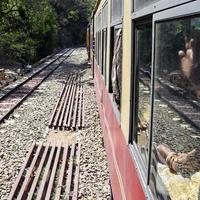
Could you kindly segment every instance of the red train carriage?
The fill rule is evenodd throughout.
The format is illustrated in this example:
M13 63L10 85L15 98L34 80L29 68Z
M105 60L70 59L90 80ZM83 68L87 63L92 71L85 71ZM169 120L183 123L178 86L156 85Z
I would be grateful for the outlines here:
M200 200L200 53L200 2L188 0L133 0L129 1L117 0L98 0L88 28L88 35L90 47L89 55L94 71L94 77L101 122L104 133L104 140L108 159L111 183L114 199L140 200L145 199Z

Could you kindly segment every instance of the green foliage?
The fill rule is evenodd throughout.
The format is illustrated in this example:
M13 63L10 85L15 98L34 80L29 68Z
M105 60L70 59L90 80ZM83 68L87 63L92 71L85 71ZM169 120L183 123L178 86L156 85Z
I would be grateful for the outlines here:
M56 44L53 42L50 49L48 48L51 46L47 45L48 40L56 41L57 32L58 28L57 18L56 14L48 0L36 0L32 1L22 0L2 0L0 4L0 44L4 52L13 58L23 63L27 63L29 60L33 61L42 56L50 52ZM38 51L43 48L42 52Z
M66 0L61 1L57 0L54 6L56 10L59 20L59 25L60 29L59 34L59 46L65 46L83 43L85 42L85 38L86 28L90 18L92 10L94 9L94 6L96 2L96 0L75 0L77 1L71 0ZM62 33L64 32L65 34Z
M0 0L0 50L11 58L24 64L28 62L33 62L51 53L54 48L70 46L71 45L83 43L85 40L85 34L87 25L96 0L25 0Z

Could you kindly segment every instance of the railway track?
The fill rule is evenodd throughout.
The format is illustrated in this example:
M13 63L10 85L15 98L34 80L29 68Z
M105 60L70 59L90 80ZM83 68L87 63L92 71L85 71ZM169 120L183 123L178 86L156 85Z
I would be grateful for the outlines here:
M158 96L165 102L181 116L181 117L185 119L185 121L192 125L194 127L198 129L200 129L200 102L187 95L186 91L182 89L178 89L178 87L166 80L160 79L160 78L156 80L156 84L157 92ZM150 78L145 75L142 71L140 71L141 77L140 75L140 80L143 84L149 88L151 88L151 83Z
M33 74L21 83L16 86L10 90L4 95L0 98L0 123L10 115L14 110L16 108L37 88L47 77L51 74L70 56L73 51L73 49L68 49L66 50L60 54L56 55L56 57L48 62L45 63L44 67L38 70ZM56 60L57 61L59 62L57 64ZM61 61L59 60L62 59Z

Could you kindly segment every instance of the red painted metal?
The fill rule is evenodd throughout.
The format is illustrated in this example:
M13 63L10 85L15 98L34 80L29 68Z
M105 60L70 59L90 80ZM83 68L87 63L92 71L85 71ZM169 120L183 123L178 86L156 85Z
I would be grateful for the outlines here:
M112 101L104 84L101 73L99 72L99 68L95 61L94 68L95 84L97 100L100 113L101 123L103 129L104 135L104 141L106 149L107 157L108 157L109 169L113 194L115 200L127 199L128 200L144 200L146 199L135 167L134 162L131 156L131 154L119 123L116 117L115 113L113 109Z

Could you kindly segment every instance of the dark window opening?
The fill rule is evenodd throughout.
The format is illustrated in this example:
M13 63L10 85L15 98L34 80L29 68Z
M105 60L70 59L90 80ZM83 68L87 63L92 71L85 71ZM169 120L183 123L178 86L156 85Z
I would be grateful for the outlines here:
M112 60L111 65L110 76L111 88L110 92L111 92L113 96L113 100L117 105L117 106L120 111L121 88L122 69L122 28L120 27L121 28L114 27L111 33L112 34L111 39L113 42L112 44L111 42L112 51L111 56L112 54Z

